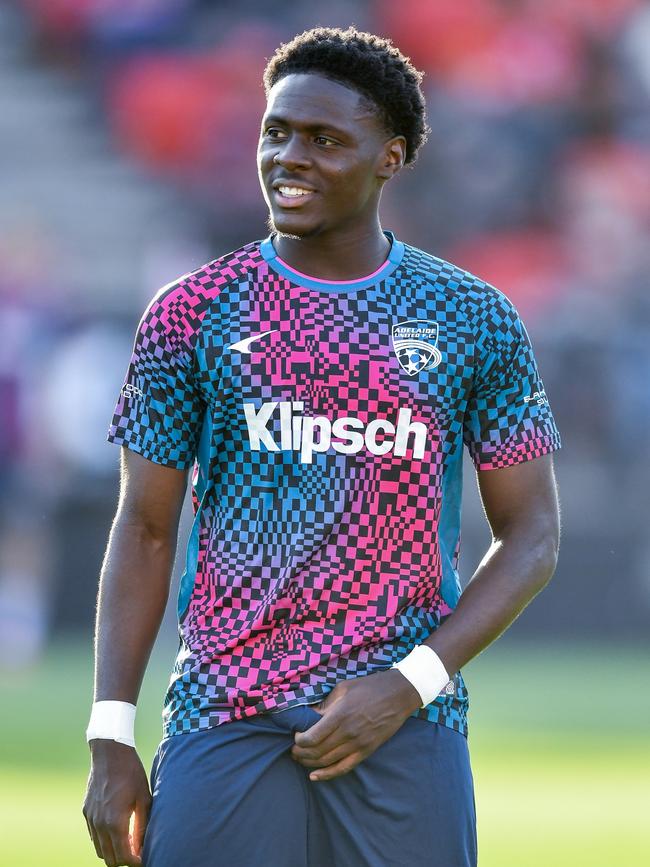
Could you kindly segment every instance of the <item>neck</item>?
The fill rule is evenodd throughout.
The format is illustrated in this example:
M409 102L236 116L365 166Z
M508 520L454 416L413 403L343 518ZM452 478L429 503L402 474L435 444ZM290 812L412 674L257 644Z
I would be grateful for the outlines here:
M390 242L384 234L377 218L376 224L370 227L347 231L343 234L325 233L310 237L298 238L278 234L274 239L274 247L278 256L294 269L318 279L340 281L359 279L379 269L386 260L390 250Z

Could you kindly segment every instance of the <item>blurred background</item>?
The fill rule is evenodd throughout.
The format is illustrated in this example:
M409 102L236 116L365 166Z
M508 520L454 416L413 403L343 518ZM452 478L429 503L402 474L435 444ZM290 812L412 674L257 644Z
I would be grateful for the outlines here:
M263 106L262 70L277 45L310 26L351 24L389 37L424 71L431 135L414 168L405 171L384 193L382 224L406 240L475 273L510 295L527 324L564 443L555 460L563 509L563 542L557 576L500 641L467 667L481 867L640 865L650 861L646 811L650 802L650 448L650 14L650 4L641 0L469 0L451 4L426 0L331 0L326 4L255 0L235 6L215 0L5 0L0 3L0 335L0 807L11 831L0 839L1 863L74 867L97 863L80 810L88 768L84 731L92 695L92 630L98 573L117 497L118 449L104 440L141 313L155 291L170 280L268 231L255 168L256 139ZM147 768L160 736L160 706L175 651L175 587L139 705L139 746ZM489 538L468 464L461 565L465 581L480 560Z

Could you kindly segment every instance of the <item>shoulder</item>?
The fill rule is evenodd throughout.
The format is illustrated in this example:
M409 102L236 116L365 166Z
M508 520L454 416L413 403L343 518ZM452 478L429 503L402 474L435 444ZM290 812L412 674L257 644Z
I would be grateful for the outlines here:
M190 343L200 329L204 315L216 298L230 285L245 279L250 272L256 270L264 261L260 251L259 241L253 241L176 278L158 289L147 305L140 322L140 330L153 330L166 333L172 342Z
M187 310L201 308L203 304L209 304L228 285L244 278L251 271L259 267L263 262L258 241L254 241L211 261L167 283L156 292L148 306L167 310L171 308Z
M499 332L505 334L513 329L519 321L519 315L513 303L505 293L480 277L456 264L413 246L406 244L402 267L416 275L419 281L428 283L444 294L453 307L468 323L472 330L481 332L486 330L495 336Z

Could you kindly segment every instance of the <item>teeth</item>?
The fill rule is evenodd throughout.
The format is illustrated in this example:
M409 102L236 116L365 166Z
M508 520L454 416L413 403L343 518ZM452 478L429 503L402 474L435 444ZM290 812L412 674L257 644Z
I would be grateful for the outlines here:
M296 187L280 186L278 189L282 195L290 197L301 196L309 194L310 191L300 188Z

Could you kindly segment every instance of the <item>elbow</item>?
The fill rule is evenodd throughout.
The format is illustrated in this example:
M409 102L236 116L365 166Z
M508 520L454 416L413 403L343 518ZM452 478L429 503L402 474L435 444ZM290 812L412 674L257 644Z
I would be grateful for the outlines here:
M545 588L555 573L559 551L559 524L552 520L539 520L516 524L500 535L495 536L494 541L503 546L509 553L514 571L519 577L519 581L526 585L526 592L531 598Z
M534 578L535 592L539 592L546 587L555 573L559 554L559 531L550 528L545 532L537 535L535 539L529 542L531 554L534 562L531 573Z
M113 531L122 536L127 537L135 543L151 552L156 551L175 550L176 542L176 536L171 531L170 527L165 527L143 515L127 508L120 508L117 513L114 522Z
M543 586L547 585L555 573L559 555L559 537L556 535L551 535L543 542L543 551L541 555L542 566L542 570L545 576Z

